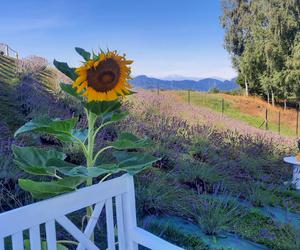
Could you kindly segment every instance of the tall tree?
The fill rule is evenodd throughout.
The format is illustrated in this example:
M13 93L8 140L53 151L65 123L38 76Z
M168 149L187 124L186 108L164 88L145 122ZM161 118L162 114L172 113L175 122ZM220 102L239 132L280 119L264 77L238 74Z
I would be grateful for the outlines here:
M249 16L250 12L249 7L250 0L222 0L222 4L223 14L221 18L221 23L225 31L225 39L224 46L230 54L232 58L233 67L242 75L244 76L244 80L242 84L245 88L247 96L248 94L248 83L247 78L243 71L245 71L247 67L241 68L240 63L241 57L245 50L245 46L246 42L249 38Z
M297 64L300 54L299 36L300 32L300 0L222 0L223 14L221 18L221 23L225 31L225 47L232 57L233 65L237 70L239 74L238 80L244 78L244 82L240 85L246 89L246 94L251 93L262 94L272 101L273 106L277 97L286 100L292 96L298 96L299 86L298 74L300 65Z

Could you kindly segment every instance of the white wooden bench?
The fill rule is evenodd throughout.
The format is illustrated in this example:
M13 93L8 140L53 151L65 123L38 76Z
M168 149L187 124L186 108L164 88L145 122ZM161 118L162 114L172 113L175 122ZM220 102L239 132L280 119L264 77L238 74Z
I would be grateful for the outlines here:
M137 250L139 245L156 250L178 250L182 249L138 227L137 226L133 177L125 173L123 176L88 187L80 189L74 192L62 195L13 210L0 214L0 250L5 250L4 241L4 237L11 237L13 250L24 250L23 237L23 231L29 229L30 250L41 250L41 243L40 228L45 223L46 241L48 250L57 250L56 239L56 224L58 223L76 239L79 244L77 250L83 249L94 250L100 249L90 239L102 210L105 208L107 237L107 248L110 250ZM73 212L92 205L95 207L92 215L83 232L79 229L68 219L66 215ZM114 217L114 203L116 213Z

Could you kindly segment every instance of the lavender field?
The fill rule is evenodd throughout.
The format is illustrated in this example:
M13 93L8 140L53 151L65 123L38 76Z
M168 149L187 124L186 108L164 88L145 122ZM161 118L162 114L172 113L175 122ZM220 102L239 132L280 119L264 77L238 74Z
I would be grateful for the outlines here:
M282 158L287 155L296 153L296 140L292 137L279 136L275 133L254 128L241 121L224 116L207 108L195 106L182 101L174 92L162 92L158 95L152 91L138 90L138 93L123 101L123 108L129 111L129 117L118 125L109 126L96 139L97 148L101 148L114 140L121 131L131 132L141 137L149 137L154 145L147 151L161 159L149 169L137 175L135 179L139 222L141 226L166 239L188 249L299 249L300 215L300 195L291 184L282 184L291 179L291 169L283 163ZM5 211L34 202L30 195L19 188L17 179L26 175L13 165L11 148L12 144L36 146L47 148L63 148L67 153L69 163L85 164L84 157L75 146L63 143L50 136L21 136L16 139L12 136L16 128L36 116L45 116L67 118L74 116L79 118L79 126L85 126L87 122L75 99L65 96L58 88L58 78L54 77L50 85L45 86L42 82L33 78L24 78L11 89L6 101L12 105L1 106L7 110L0 126L0 171L1 177L0 210ZM111 152L107 151L104 157L108 160L111 156ZM9 83L0 83L3 88ZM62 233L59 237L63 238L67 237Z

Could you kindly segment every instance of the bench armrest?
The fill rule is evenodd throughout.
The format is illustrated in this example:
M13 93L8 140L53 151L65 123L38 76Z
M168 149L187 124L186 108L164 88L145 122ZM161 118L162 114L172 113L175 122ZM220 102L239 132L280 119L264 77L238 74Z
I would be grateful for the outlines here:
M138 227L134 230L133 235L133 240L137 243L150 249L157 250L183 250L185 249L176 246L152 234L141 228L138 228Z

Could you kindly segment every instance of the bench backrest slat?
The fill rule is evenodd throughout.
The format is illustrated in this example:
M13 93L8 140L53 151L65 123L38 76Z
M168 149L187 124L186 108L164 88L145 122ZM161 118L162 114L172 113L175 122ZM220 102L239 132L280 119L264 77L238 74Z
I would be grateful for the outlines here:
M41 245L40 230L40 226L38 225L36 225L34 226L29 229L30 243L31 250L41 250Z
M56 235L55 220L53 219L49 221L48 221L45 223L46 233L47 249L50 250L57 250L56 239Z
M23 232L18 232L12 235L12 245L14 250L24 250L23 236Z
M111 250L115 250L115 243L114 226L113 209L112 203L112 199L107 199L105 203L106 221L107 233L107 237L108 249Z
M118 242L119 250L126 250L125 234L124 219L124 214L122 202L122 195L118 195L117 197L116 195L116 206L117 222Z

